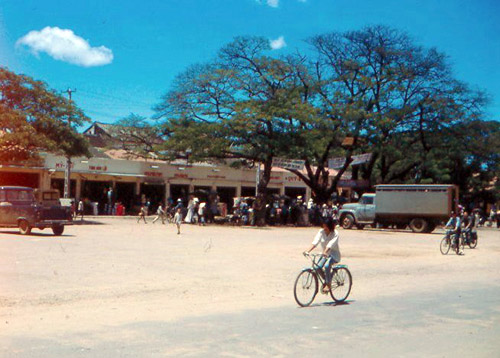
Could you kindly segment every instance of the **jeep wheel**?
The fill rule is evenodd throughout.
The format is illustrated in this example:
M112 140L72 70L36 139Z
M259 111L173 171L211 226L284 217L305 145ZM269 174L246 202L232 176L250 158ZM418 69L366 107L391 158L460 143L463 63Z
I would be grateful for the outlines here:
M347 214L342 218L341 223L343 228L346 229L350 229L353 227L354 223L354 218L351 214Z
M425 233L428 229L428 223L425 219L417 218L416 218L411 220L409 226L412 231L416 233Z
M31 233L31 229L32 229L29 224L28 221L23 219L24 220L20 220L18 224L19 230L22 235L28 235Z
M52 228L52 230L55 236L61 236L64 231L64 225L54 225Z

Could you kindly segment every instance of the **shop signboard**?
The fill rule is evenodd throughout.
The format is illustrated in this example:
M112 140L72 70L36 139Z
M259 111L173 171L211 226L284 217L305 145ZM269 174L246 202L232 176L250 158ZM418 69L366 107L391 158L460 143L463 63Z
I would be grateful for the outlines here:
M358 165L366 163L370 161L372 154L373 153L364 153L366 154L356 155L352 156L352 161L349 165ZM328 168L333 169L339 169L343 167L346 161L347 160L343 157L337 157L339 158L335 158L329 159L328 164Z
M275 167L279 167L285 169L294 170L298 170L300 171L304 169L305 160L292 159L278 158L273 158L273 160L272 165Z

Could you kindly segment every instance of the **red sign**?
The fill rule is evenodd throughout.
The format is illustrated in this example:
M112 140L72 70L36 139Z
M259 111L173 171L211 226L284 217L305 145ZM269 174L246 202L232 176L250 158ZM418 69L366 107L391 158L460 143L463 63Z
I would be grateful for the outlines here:
M161 172L150 172L148 171L144 173L146 176L151 177L161 177L163 176Z
M188 174L175 173L174 176L174 178L179 178L188 179Z
M89 170L94 171L107 171L107 166L89 166Z
M227 176L217 175L207 175L207 178L214 179L225 179L226 177Z

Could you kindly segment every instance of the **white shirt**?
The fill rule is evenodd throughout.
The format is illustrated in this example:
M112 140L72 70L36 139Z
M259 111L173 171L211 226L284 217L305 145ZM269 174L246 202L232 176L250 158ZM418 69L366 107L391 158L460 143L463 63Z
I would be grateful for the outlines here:
M324 229L321 229L316 235L312 243L314 245L321 244L323 251L327 248L330 249L330 255L336 262L340 262L341 256L339 249L339 245L338 243L339 239L339 235L336 229L328 235L326 233Z
M174 222L177 224L181 224L182 222L182 214L178 212L177 212L174 217Z

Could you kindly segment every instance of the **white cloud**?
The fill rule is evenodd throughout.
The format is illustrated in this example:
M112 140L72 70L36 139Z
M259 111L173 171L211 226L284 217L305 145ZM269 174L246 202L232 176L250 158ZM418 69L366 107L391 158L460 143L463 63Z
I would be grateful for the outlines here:
M255 0L256 2L260 4L265 3L269 6L275 8L279 7L279 1L281 0Z
M274 40L270 40L270 45L273 50L277 50L282 48L286 46L286 43L283 36L281 36Z
M67 62L73 64L85 67L99 66L111 63L113 59L113 54L111 50L103 46L95 47L91 47L88 41L74 34L73 30L65 29L61 29L57 27L46 27L40 31L31 31L16 42L16 45L24 45L30 48L37 57L40 52L45 52L55 59Z

